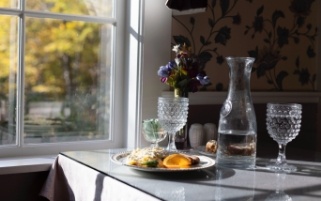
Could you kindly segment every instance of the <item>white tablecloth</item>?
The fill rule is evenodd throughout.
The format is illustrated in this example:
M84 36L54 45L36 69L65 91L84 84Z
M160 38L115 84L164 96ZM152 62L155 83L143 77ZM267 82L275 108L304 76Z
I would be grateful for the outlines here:
M105 201L122 200L153 201L158 199L150 195L136 189L113 178L66 157L60 154L55 161L52 167L47 180L42 190L41 195L52 201Z

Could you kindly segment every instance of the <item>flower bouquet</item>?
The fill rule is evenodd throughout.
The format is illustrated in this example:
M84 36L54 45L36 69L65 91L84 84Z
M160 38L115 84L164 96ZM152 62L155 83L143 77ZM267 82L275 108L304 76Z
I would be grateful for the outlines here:
M168 84L171 87L179 91L179 96L187 97L188 92L195 92L199 91L201 87L211 85L210 81L199 61L196 55L191 52L191 47L186 46L185 44L183 45L178 44L173 47L173 51L177 54L174 60L169 62L166 66L161 66L157 72L160 77L161 82Z

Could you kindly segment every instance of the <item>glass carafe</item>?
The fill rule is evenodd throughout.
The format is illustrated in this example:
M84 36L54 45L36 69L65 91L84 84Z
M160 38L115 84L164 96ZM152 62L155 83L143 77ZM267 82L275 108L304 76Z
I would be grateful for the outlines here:
M255 168L257 133L257 126L255 113L250 92L250 81L252 66L255 59L250 57L227 57L226 60L229 67L230 79L227 98L223 104L221 109L218 130L218 148L216 162L218 166L247 169L246 168Z

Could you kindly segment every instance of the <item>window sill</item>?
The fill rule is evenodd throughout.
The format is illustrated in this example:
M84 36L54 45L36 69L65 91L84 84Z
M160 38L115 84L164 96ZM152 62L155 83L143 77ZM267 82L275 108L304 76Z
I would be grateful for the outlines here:
M34 172L49 171L51 166L53 163L56 157L56 155L46 155L44 156L21 157L3 158L0 159L0 175L9 174L29 173Z

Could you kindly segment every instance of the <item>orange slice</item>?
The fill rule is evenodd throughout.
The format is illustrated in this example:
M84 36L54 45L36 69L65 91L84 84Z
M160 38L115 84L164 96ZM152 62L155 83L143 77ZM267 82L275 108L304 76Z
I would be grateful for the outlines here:
M172 154L168 156L163 160L163 165L168 168L189 168L191 165L191 159L181 154Z

